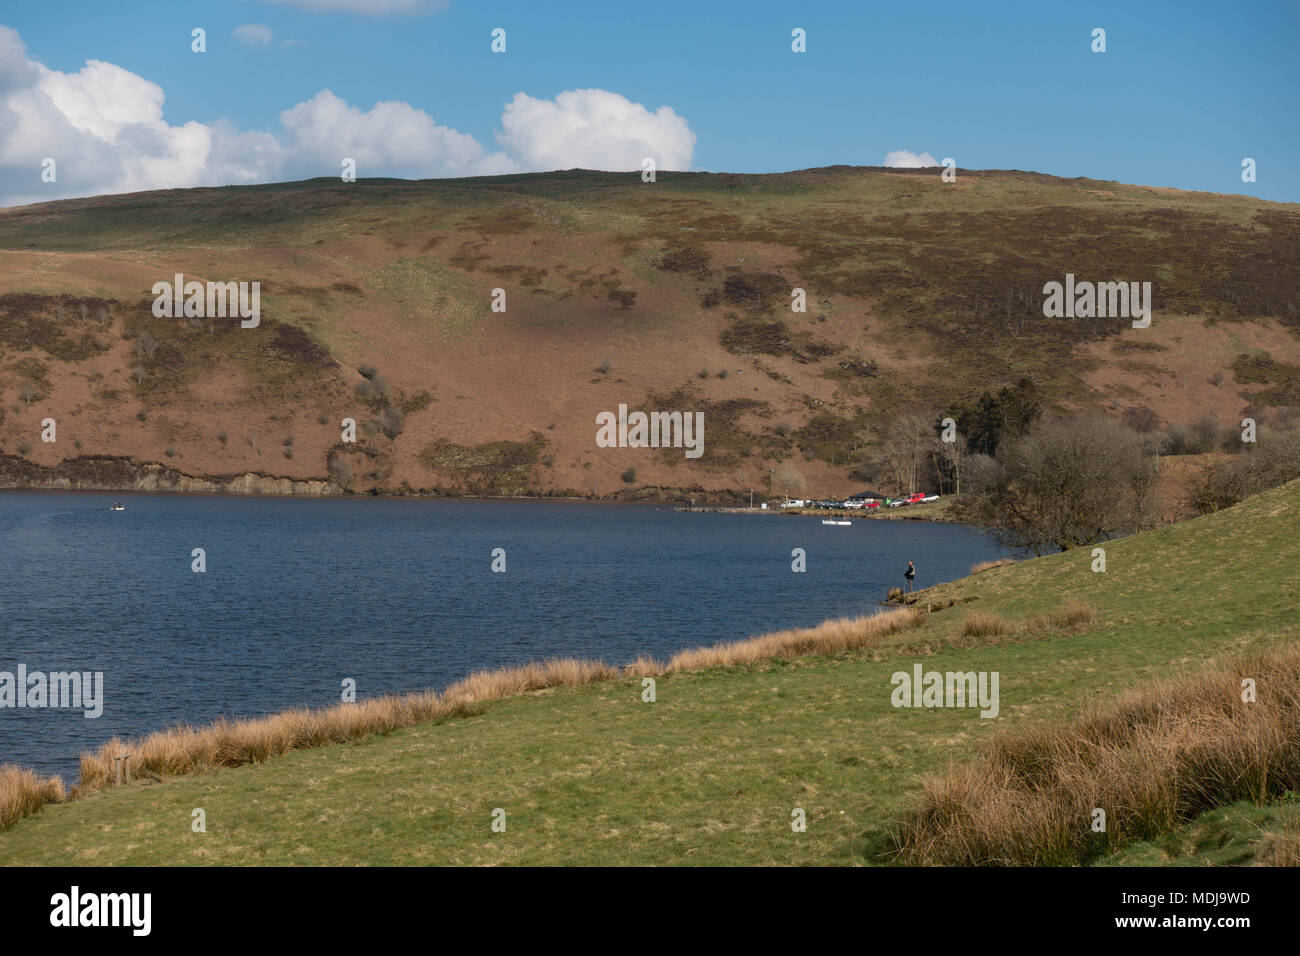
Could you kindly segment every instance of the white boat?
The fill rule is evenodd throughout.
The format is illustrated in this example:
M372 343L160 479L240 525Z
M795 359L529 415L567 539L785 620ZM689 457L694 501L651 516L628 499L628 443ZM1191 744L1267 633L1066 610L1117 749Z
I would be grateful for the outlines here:
M845 526L853 524L850 520L845 520L823 519L821 523L824 525L834 525Z
M124 505L120 502L116 502L115 504L111 506L110 510L117 511L125 511Z

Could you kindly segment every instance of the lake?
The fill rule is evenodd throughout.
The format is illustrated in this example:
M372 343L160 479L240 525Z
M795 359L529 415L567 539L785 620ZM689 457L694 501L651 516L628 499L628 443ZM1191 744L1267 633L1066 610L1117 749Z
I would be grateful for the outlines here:
M314 499L0 492L0 671L102 671L104 682L103 716L87 720L80 709L0 709L0 763L12 762L77 779L77 754L116 735L135 735L179 722L265 714L298 705L327 706L339 701L343 679L354 679L359 697L446 685L470 671L554 656L587 656L622 665L645 651L663 659L676 650L875 610L889 586L899 585L908 559L916 562L919 587L964 576L972 564L1007 554L976 528L918 521L855 520L852 526L824 526L814 517L678 513L665 506L546 501L348 498ZM806 550L807 573L791 572L793 548ZM191 571L195 547L205 549L206 572ZM505 550L505 573L490 570L497 547ZM109 510L120 496L127 510Z

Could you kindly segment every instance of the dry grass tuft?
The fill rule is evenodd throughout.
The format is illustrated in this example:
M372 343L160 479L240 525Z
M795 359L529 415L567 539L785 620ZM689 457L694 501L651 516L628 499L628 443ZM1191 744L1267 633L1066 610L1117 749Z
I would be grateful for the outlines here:
M0 765L0 830L8 827L21 818L38 812L46 804L62 802L65 795L64 785L58 776L44 777L31 770L23 769L11 764Z
M997 740L983 759L927 781L922 806L908 817L895 836L900 857L908 863L952 865L1079 865L1131 842L1156 838L1209 809L1247 798L1260 804L1300 787L1300 646L1248 659L1226 670L1130 691L1107 707L1096 707L1066 727ZM1245 704L1240 697L1243 677L1256 680L1259 701ZM1090 831L1094 808L1105 809L1107 829L1103 834Z
M976 564L971 567L969 573L973 575L993 568L1000 567L1016 563L1016 559L1009 557L1005 557L999 559L981 562Z
M807 654L834 654L878 645L885 637L907 629L918 627L925 619L925 612L916 608L906 608L864 617L830 620L814 627L781 631L745 640L719 643L712 646L679 651L670 660L665 671L672 672L749 664L773 658L789 659Z
M1032 636L1039 636L1055 633L1078 634L1090 629L1097 624L1098 618L1096 611L1090 604L1072 598L1065 605L1051 612L1029 618L1024 625L1026 632Z
M969 613L962 624L962 636L983 638L1003 636L1011 631L1011 625L999 616L990 612L977 611Z
M577 686L614 679L619 676L619 669L598 661L572 659L549 659L541 663L535 662L493 670L477 671L447 688L443 696L445 701L475 703L558 686Z
M1283 815L1283 826L1280 831L1267 834L1261 842L1255 861L1255 865L1264 866L1282 866L1293 867L1300 866L1300 811L1291 809Z
M665 672L665 665L653 657L642 654L631 664L624 666L624 675L632 677L659 677Z

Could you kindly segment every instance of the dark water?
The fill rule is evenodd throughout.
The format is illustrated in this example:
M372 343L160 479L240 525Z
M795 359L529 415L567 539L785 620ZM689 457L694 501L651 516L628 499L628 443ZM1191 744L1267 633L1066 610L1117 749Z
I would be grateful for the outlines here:
M821 526L819 518L678 513L649 506L551 502L128 496L124 513L109 511L114 495L0 493L0 671L103 671L105 704L102 718L86 719L80 710L0 708L0 763L13 762L76 779L76 754L110 738L220 716L258 715L294 706L337 703L343 678L355 678L359 697L444 685L474 669L557 656L591 656L622 664L644 651L662 657L678 649L818 622L833 616L871 612L911 559L917 563L919 587L964 575L972 564L1004 553L979 532L962 526L905 521L857 521L850 527ZM807 573L791 572L791 551L798 546L807 552ZM506 573L491 572L493 548L506 549ZM206 549L206 573L191 571L193 548Z

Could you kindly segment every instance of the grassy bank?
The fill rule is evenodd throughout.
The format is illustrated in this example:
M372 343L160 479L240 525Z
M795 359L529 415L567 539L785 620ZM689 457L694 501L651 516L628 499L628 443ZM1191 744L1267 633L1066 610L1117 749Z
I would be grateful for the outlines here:
M1106 544L1107 571L1095 574L1088 549L996 568L921 593L935 612L861 641L831 637L853 627L825 625L823 643L804 633L642 668L658 675L655 703L644 702L641 674L483 697L470 707L414 725L215 772L137 779L127 786L88 789L78 800L49 807L0 833L0 861L37 864L329 863L869 863L890 860L902 822L924 805L926 780L984 759L994 740L1057 731L1090 706L1103 706L1131 687L1184 677L1300 640L1294 609L1300 602L1300 484L1293 483L1218 514ZM977 709L894 709L890 676L918 659L931 670L1000 672L1002 705L997 719L979 718ZM789 822L796 807L807 811L807 832L793 832ZM490 829L494 809L507 812L507 832ZM203 809L208 831L192 832L193 810ZM1171 818L1170 834L1197 822ZM1125 843L1132 863L1150 860Z

